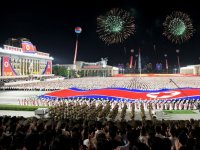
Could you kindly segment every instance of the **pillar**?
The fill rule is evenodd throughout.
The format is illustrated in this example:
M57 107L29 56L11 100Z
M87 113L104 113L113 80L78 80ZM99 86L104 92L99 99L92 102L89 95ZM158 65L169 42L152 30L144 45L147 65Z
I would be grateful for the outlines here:
M32 74L35 74L35 59L32 59Z
M40 74L39 69L39 60L37 60L37 73Z
M38 66L38 60L35 60L35 71L37 75L38 73L38 68L37 70Z
M21 75L24 75L24 59L22 58L20 59L21 67Z
M26 75L28 75L28 59L26 59Z

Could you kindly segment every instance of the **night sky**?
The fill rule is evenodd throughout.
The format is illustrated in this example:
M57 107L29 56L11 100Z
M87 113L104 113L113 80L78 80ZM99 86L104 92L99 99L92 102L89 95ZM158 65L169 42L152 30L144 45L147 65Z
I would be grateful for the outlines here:
M151 62L155 64L158 57L158 61L164 62L164 54L168 54L169 65L174 66L177 62L175 49L180 49L180 62L182 66L198 63L200 55L200 7L196 0L190 0L185 2L184 0L158 0L151 0L151 2L147 0L98 0L94 1L90 0L75 1L66 0L65 2L60 0L43 2L27 0L28 1L7 2L1 3L0 14L1 23L0 26L0 42L1 46L9 38L27 37L36 46L38 51L47 52L56 59L52 62L55 64L71 64L73 60L76 36L74 29L77 25L82 27L82 32L79 38L79 43L77 60L92 62L100 61L101 58L108 57L108 65L116 65L120 63L124 63L129 62L130 50L135 49L135 55L140 47L141 49L142 59L147 62ZM131 12L135 19L136 30L135 34L128 38L124 43L107 46L98 38L98 34L96 32L96 18L113 8L121 8ZM179 45L171 43L167 38L162 35L163 29L162 24L166 17L168 15L173 11L178 11L176 10L189 14L191 19L192 19L195 32L192 38L188 41ZM156 56L153 45L156 45L157 57Z

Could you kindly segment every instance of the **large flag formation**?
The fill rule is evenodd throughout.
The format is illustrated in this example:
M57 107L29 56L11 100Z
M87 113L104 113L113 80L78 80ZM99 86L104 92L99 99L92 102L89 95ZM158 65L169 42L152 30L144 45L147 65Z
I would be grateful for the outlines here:
M188 100L190 99L195 100L199 100L200 98L200 88L194 88L196 89L190 88L177 89L169 90L170 89L156 90L148 91L132 89L133 90L122 88L106 88L102 89L84 90L79 89L75 88L69 88L71 89L67 89L51 92L41 96L39 97L51 99L68 98L92 98L97 99L101 98L102 99L115 100L122 99L120 100L135 101L151 101L160 100L164 101L181 100Z

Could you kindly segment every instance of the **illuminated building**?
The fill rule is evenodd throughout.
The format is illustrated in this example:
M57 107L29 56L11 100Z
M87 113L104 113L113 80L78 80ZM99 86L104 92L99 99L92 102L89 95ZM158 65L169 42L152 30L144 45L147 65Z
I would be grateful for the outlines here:
M48 55L50 54L38 51L37 51L35 46L29 40L25 38L16 39L10 38L12 39L7 40L3 48L0 48L0 76L21 76L40 75L51 75L52 73L52 62L53 58Z

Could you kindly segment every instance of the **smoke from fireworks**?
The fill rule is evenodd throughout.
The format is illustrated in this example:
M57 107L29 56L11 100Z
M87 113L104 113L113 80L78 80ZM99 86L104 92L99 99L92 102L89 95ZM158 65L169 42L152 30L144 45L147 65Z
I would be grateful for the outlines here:
M174 12L168 16L166 18L163 24L164 28L164 30L163 35L165 36L174 43L179 44L180 44L190 39L192 36L194 32L194 31L191 19L190 18L187 14L184 13L179 11L176 11Z
M111 44L124 42L123 41L126 39L131 35L134 33L135 29L134 18L126 11L122 9L114 8L106 13L106 15L99 16L97 19L97 32L99 36L99 38L103 40L106 44L110 45Z

